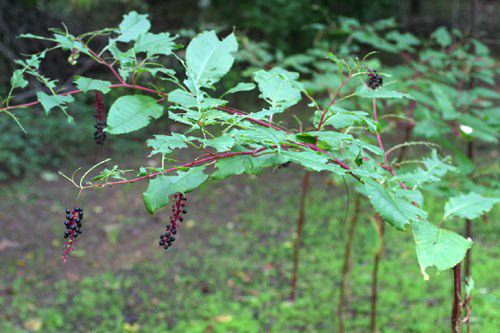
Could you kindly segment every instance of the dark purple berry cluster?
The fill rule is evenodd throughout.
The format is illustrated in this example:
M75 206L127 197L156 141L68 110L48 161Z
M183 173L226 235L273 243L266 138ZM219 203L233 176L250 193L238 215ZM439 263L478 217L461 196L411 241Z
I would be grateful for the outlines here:
M97 129L94 133L95 142L98 144L103 144L106 138L106 134L104 133L104 129L107 125L106 120L104 114L104 105L101 94L98 91L96 94L96 110L97 112L95 116L96 120L96 124L94 127Z
M83 218L83 209L78 207L74 207L73 209L66 209L66 219L64 223L66 229L64 233L64 237L66 240L63 254L61 258L65 263L69 255L74 249L74 245L76 245L76 240L79 235L82 234Z
M176 239L176 235L178 231L179 223L184 221L183 215L187 213L186 206L187 197L181 193L174 194L174 202L172 206L172 210L169 223L166 227L166 233L160 236L159 246L163 247L166 251L173 243Z
M368 87L374 90L382 86L383 82L383 79L381 75L376 73L378 72L375 69L368 74L369 78L367 83Z

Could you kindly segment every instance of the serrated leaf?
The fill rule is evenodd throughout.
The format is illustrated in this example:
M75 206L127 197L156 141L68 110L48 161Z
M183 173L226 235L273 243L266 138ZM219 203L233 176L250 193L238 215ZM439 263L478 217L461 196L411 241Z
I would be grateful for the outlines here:
M451 217L460 217L469 219L473 219L477 218L491 210L496 203L500 202L500 198L494 198L484 197L474 192L471 192L467 194L461 194L458 196L450 198L445 206L444 220Z
M265 168L285 163L288 160L284 156L276 154L270 155L271 154L261 155L262 156L240 155L218 160L215 165L216 169L211 176L212 179L217 180L223 179L233 175L245 174L258 174Z
M186 65L191 78L196 86L205 87L210 87L221 79L230 69L234 61L234 54L238 49L238 45L234 33L232 33L221 41L217 36L215 31L205 31L193 39L189 44L186 51Z
M147 14L141 15L134 11L133 11L125 15L124 16L122 21L119 26L119 32L120 34L117 40L121 42L129 42L138 38L142 34L148 32L151 26L150 22Z
M367 87L366 85L362 85L355 91L355 95L360 97L367 98L391 99L393 98L398 99L404 98L409 99L416 99L412 95L395 91L385 90L387 89L383 88L373 90Z
M425 218L428 214L421 209L413 205L404 192L404 190L396 190L384 187L377 182L371 179L365 179L364 194L368 197L371 204L379 215L385 220L398 229L405 230L405 225L417 220L420 218Z
M110 108L107 120L107 131L112 134L120 134L132 132L148 125L151 119L158 119L163 113L163 107L157 103L155 99L151 97L142 95L127 95L117 99Z
M169 175L160 175L155 178L150 180L148 187L143 194L144 202L147 210L150 214L154 214L158 210L168 204L170 195L177 193L187 193L200 186L209 176L203 172L206 166L201 166L199 167L193 167L186 171L178 171L178 175L171 176Z
M160 154L165 155L171 153L174 149L178 149L187 148L186 142L188 139L185 135L177 133L172 133L172 135L154 135L154 139L147 140L147 146L153 149L149 156L152 156L156 154Z
M450 172L454 172L456 168L449 164L445 163L445 161L439 158L437 152L434 148L431 153L430 157L423 159L423 163L426 168L418 168L414 171L398 175L395 179L402 182L420 186L425 183L434 182L439 181L446 173Z
M65 35L58 34L54 34L55 43L56 41L61 47L64 50L72 52L76 50L85 54L90 55L90 53L86 47L79 41L75 39L75 37L69 34Z
M437 109L442 113L443 119L448 120L456 119L459 115L454 106L449 95L445 93L445 92L440 86L436 84L431 84L431 90L435 98L437 105Z
M230 89L222 95L224 96L226 95L244 91L250 91L254 89L255 88L255 84L251 83L240 82L234 87Z
M15 71L14 71L10 79L11 89L19 88L23 88L27 86L28 85L28 81L24 79L23 74L24 76L24 71L20 69Z
M85 93L86 93L91 90L96 90L106 94L111 90L110 88L111 82L107 81L89 78L78 76L74 82L77 87Z
M444 48L449 46L450 44L451 46L452 38L448 31L445 27L439 27L433 34L434 37L439 45Z
M280 143L286 141L288 137L287 133L270 128L264 127L252 127L252 128L241 130L232 130L230 133L235 140L238 144L243 144L247 143L252 142L263 145L274 145L278 147L280 146Z
M220 99L211 98L207 98L197 99L195 95L187 91L181 89L177 89L169 93L168 97L168 101L172 103L177 104L184 109L195 109L199 108L201 110L214 109L227 103L227 101Z
M67 108L67 104L73 102L74 100L73 96L69 95L49 95L43 92L37 92L37 97L40 102L46 113L47 114L54 108L61 108L59 109L64 110Z
M284 151L280 153L287 158L287 160L303 166L304 167L309 170L312 170L317 172L325 170L333 172L339 175L345 174L345 171L337 165L328 163L328 157L322 154L317 153L312 151L302 151L298 152L292 151Z
M448 269L453 267L463 259L468 249L472 246L472 242L453 232L448 230L439 228L426 221L420 221L412 224L412 229L416 245L416 251L419 264L425 280L429 280L429 276L426 272L427 267L435 266L440 270Z
M176 36L172 36L168 33L162 33L156 34L150 33L146 33L140 35L137 39L134 45L133 49L135 53L145 52L149 58L156 55L169 55L176 46L174 41Z
M197 140L202 142L204 148L208 147L212 147L218 152L224 152L229 150L234 146L235 142L235 141L232 137L226 136L222 136L212 139L207 139L203 140L199 139Z
M299 82L295 81L300 77L298 73L287 71L279 67L275 67L269 71L260 70L254 74L254 79L257 83L260 91L261 92L260 97L267 101L273 109L286 108L295 104L301 100L301 93L302 87Z

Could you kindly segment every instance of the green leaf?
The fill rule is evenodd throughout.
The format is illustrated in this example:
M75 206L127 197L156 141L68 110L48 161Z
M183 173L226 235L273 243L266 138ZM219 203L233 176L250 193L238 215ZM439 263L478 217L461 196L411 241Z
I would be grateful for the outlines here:
M149 58L156 55L169 55L176 46L174 41L176 36L172 36L168 33L163 33L155 34L151 33L147 33L139 36L136 41L133 49L135 53L145 52Z
M232 130L231 135L235 140L238 144L242 144L252 142L262 145L275 145L279 147L281 142L286 141L288 137L287 133L272 128L262 127L253 127L248 129L242 130Z
M231 94L244 91L250 91L254 89L255 88L255 84L251 83L240 82L234 87L230 89L221 96L224 96L230 94Z
M468 249L472 246L472 242L453 232L448 230L439 228L426 221L420 221L412 224L412 229L416 245L416 251L419 264L425 280L429 280L429 276L426 272L427 267L435 266L440 270L445 270L453 267L463 259Z
M129 42L134 40L138 38L142 34L148 32L151 26L150 22L148 19L148 15L141 15L134 11L133 11L125 15L124 16L122 21L119 26L119 31L120 35L117 40L121 42Z
M400 230L405 230L405 225L420 218L425 218L427 214L426 212L412 204L404 190L400 189L395 190L384 187L377 182L371 179L366 179L364 187L365 194L374 208L380 215L385 220L395 227Z
M23 74L24 76L24 71L20 69L13 72L10 82L11 84L11 89L19 88L23 88L27 86L28 85L28 81L24 79Z
M491 210L496 203L500 202L500 198L494 198L484 197L474 192L471 192L467 194L461 194L458 196L450 198L446 204L445 207L444 219L450 218L455 216L470 219L474 219L484 214Z
M165 155L171 153L174 149L178 149L187 148L186 142L188 139L186 136L178 133L172 133L172 135L154 135L154 139L147 140L147 146L153 149L149 156L152 156L156 154L160 154Z
M452 38L448 31L445 27L439 27L433 34L434 37L439 45L443 48L450 46L452 41Z
M167 175L160 175L155 178L150 180L148 187L143 194L143 198L147 211L151 214L153 214L161 208L167 205L169 201L169 196L178 193L186 193L191 191L200 186L209 176L203 172L206 166L201 166L199 167L191 167L187 172L178 171L178 175L171 176Z
M449 164L445 163L445 161L439 158L437 152L434 148L430 157L423 159L423 163L426 169L418 167L415 171L397 175L394 179L406 183L419 186L425 183L434 182L438 181L448 172L452 172L456 171L456 168Z
M191 78L194 82L195 86L206 87L210 87L221 79L230 69L234 61L234 54L238 49L238 44L234 32L221 41L217 36L215 31L205 31L193 39L189 44L186 51L186 65Z
M396 42L396 47L401 51L405 50L412 51L414 50L413 46L419 45L420 43L419 39L412 34L410 33L403 33L403 34L397 31L390 31L386 36L387 39Z
M108 126L107 131L112 134L121 134L135 131L148 125L151 119L158 119L163 113L163 107L157 103L155 99L151 97L142 95L127 95L119 98L114 102L110 109L107 121Z
M64 50L72 52L76 50L85 54L90 55L90 53L86 47L79 41L73 36L69 34L65 35L58 34L54 34L55 40L61 47Z
M259 89L261 93L260 96L270 104L272 108L286 108L295 104L301 100L301 93L302 87L299 82L295 81L300 77L298 73L287 71L279 67L275 67L269 71L260 70L254 74L254 79L258 84Z
M57 107L64 111L67 107L67 104L73 102L74 100L73 96L69 95L49 95L43 92L37 92L37 97L45 111L47 115L52 109Z
M177 89L169 93L168 97L168 101L172 103L180 105L184 109L194 109L198 108L202 110L213 109L225 104L227 101L220 99L211 98L207 98L197 99L195 95L185 90Z
M214 139L207 139L203 140L199 139L197 140L202 142L204 148L208 147L212 147L218 152L225 152L229 150L234 146L235 142L235 141L232 137L226 136L222 136Z
M488 142L493 143L497 143L498 139L498 132L495 128L491 126L485 121L477 117L467 114L460 114L458 118L460 125L461 130L463 131L464 125L468 127L467 135Z
M89 78L78 76L74 82L79 89L86 93L91 90L96 90L106 94L111 90L110 88L111 82L107 81Z
M411 99L415 98L409 94L400 92L387 90L383 87L379 89L373 90L369 88L365 85L361 85L355 92L355 95L360 97L367 98L372 98L389 99L394 98L399 99L404 98Z
M316 152L310 151L303 151L299 152L289 151L284 151L280 154L287 158L287 160L303 166L304 167L309 170L312 170L317 172L325 170L333 172L339 175L345 174L345 170L341 168L337 165L328 163L328 157L322 154Z
M436 84L431 84L431 90L435 98L437 105L438 111L440 111L443 117L443 119L448 120L456 119L459 115L454 106L449 95L445 93L445 92L440 86Z
M212 179L217 180L223 179L233 175L237 175L245 173L250 174L257 174L263 170L264 168L285 163L287 160L284 156L276 154L268 154L260 156L241 155L220 159L215 163L216 170L211 176Z

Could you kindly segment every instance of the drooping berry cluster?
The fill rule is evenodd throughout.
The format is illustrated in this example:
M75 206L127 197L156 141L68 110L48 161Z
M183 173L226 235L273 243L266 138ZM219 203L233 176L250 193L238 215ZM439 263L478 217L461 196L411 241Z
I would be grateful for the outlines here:
M187 213L187 211L185 208L187 199L186 196L181 193L174 194L174 203L172 206L172 210L169 223L166 227L166 233L160 236L159 246L163 247L166 251L170 247L171 247L176 238L175 236L177 233L179 225L184 220L183 215Z
M96 124L95 126L96 130L94 133L95 142L98 144L103 144L106 138L106 134L104 133L104 129L107 125L104 113L104 105L101 94L98 92L96 92L96 108L97 112L95 116L96 120Z
M381 75L376 73L378 72L375 70L371 70L369 74L368 73L369 78L367 83L368 87L374 90L382 86L383 82L383 79Z
M66 229L64 233L64 238L66 239L64 247L64 251L61 259L66 262L71 252L74 251L74 247L76 244L76 240L79 235L82 234L83 218L83 209L78 207L74 207L73 209L66 209L66 219L64 222Z

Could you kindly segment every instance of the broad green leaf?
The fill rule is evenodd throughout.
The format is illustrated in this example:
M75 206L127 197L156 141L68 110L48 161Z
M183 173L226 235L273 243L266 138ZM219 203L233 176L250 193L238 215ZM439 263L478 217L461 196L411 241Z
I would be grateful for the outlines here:
M69 35L71 34L64 35L58 34L54 34L55 43L56 41L61 47L64 50L72 52L76 50L85 54L90 55L90 53L88 50L80 41L76 40L75 36Z
M425 218L427 214L426 212L412 204L404 190L400 189L394 190L383 186L371 179L365 179L364 193L369 199L376 212L378 212L382 218L398 229L405 230L405 225L421 218Z
M439 45L444 48L450 46L452 41L452 38L448 31L445 27L439 27L433 34L434 37Z
M237 175L245 173L250 174L259 174L264 168L285 163L287 160L284 156L275 154L260 155L262 156L241 155L230 157L218 160L215 165L216 169L210 177L215 180L223 179L233 175Z
M367 98L391 99L393 98L398 99L404 98L409 99L414 99L414 97L409 94L400 92L387 90L383 87L379 89L373 90L369 88L365 85L361 85L355 92L355 95L360 97Z
M217 36L215 31L205 31L193 39L189 44L186 51L186 65L191 78L196 86L205 87L210 87L221 79L230 69L234 61L234 54L238 49L238 44L234 33L232 33L221 41Z
M412 51L414 50L413 46L419 45L420 43L419 39L412 34L410 33L403 33L403 34L397 31L390 31L386 36L386 38L395 42L396 42L396 46L400 51L409 50L407 51Z
M445 206L444 219L449 218L454 216L459 217L470 219L474 219L484 214L491 210L496 203L500 202L500 198L494 198L484 197L474 192L471 192L467 194L460 194L459 196L453 197L449 199Z
M309 170L317 171L317 172L325 170L333 172L339 175L345 174L345 170L341 168L335 164L328 163L328 159L327 156L311 151L303 151L299 152L291 151L284 151L280 154L287 158L287 160L303 166L304 167Z
M176 36L172 36L168 33L163 33L155 34L151 33L147 33L139 36L136 41L134 45L133 49L135 53L145 52L149 58L156 55L169 55L176 46L174 41Z
M119 32L120 34L117 40L121 42L129 42L134 40L138 38L142 34L148 32L151 26L150 22L148 19L148 15L141 15L134 11L133 11L125 15L124 16L122 21L119 26Z
M222 136L212 139L204 139L206 140L197 139L197 140L202 142L204 148L208 147L212 147L218 152L225 152L229 150L234 146L235 142L235 141L232 137L226 136Z
M224 96L226 95L244 91L249 91L254 89L255 88L255 84L251 83L240 82L234 87L230 89L222 95Z
M238 144L242 144L252 142L262 145L275 145L279 148L281 143L287 140L289 136L285 132L265 127L253 127L248 129L242 130L235 130L231 131L231 135L235 140Z
M426 221L412 222L412 229L416 246L416 251L419 264L425 280L429 280L429 276L426 272L427 267L435 266L440 270L445 270L453 267L463 259L468 249L472 246L472 242L466 239L454 232L444 229L439 228L432 224Z
M166 155L170 153L175 149L187 148L186 142L188 139L185 135L177 133L172 133L172 135L154 135L154 139L147 140L147 146L153 149L149 156L154 156L152 155L159 154Z
M459 115L454 106L449 95L445 93L445 92L440 86L436 84L431 84L431 90L435 98L437 105L437 109L442 113L443 119L448 120L456 119Z
M338 129L342 129L353 125L357 125L363 123L367 126L369 130L375 133L379 131L379 125L375 121L368 117L368 113L361 111L348 111L336 106L332 106L326 118L324 125L331 125ZM320 119L317 116L315 120L316 126Z
M28 85L28 81L24 79L23 74L24 76L24 71L19 69L19 70L14 71L10 80L11 85L11 89L19 88L23 88L27 86Z
M45 111L47 115L52 109L57 107L64 111L65 110L66 110L68 104L74 101L74 100L73 96L69 95L49 95L43 92L37 92L37 97Z
M151 119L158 119L163 113L163 107L157 103L155 99L151 97L142 95L127 95L119 98L114 102L109 111L107 122L108 126L107 131L112 134L121 134L131 132L147 126Z
M185 90L177 89L169 93L168 97L168 101L172 103L177 104L184 109L195 109L199 108L201 110L214 109L227 103L227 101L220 99L210 98L206 98L197 99L195 95Z
M351 140L353 139L352 135L343 133L342 132L328 131L312 131L310 132L306 132L298 134L299 135L306 134L314 136L318 138L318 140L323 141L331 146L337 146L343 141L347 140Z
M193 167L186 171L178 171L178 175L160 175L155 178L150 180L148 187L143 194L144 201L147 211L151 214L153 214L161 208L167 205L169 201L169 196L178 193L186 193L191 191L200 186L209 176L203 172L206 166L201 166L199 167Z
M269 71L260 70L254 74L254 79L257 83L260 91L261 92L260 97L267 101L271 106L271 108L286 108L295 104L301 100L301 93L302 87L299 82L295 81L300 77L298 73L287 71L279 67L275 67Z
M86 93L91 90L96 90L106 94L111 90L110 88L111 82L107 81L89 78L78 76L74 82L79 89Z

